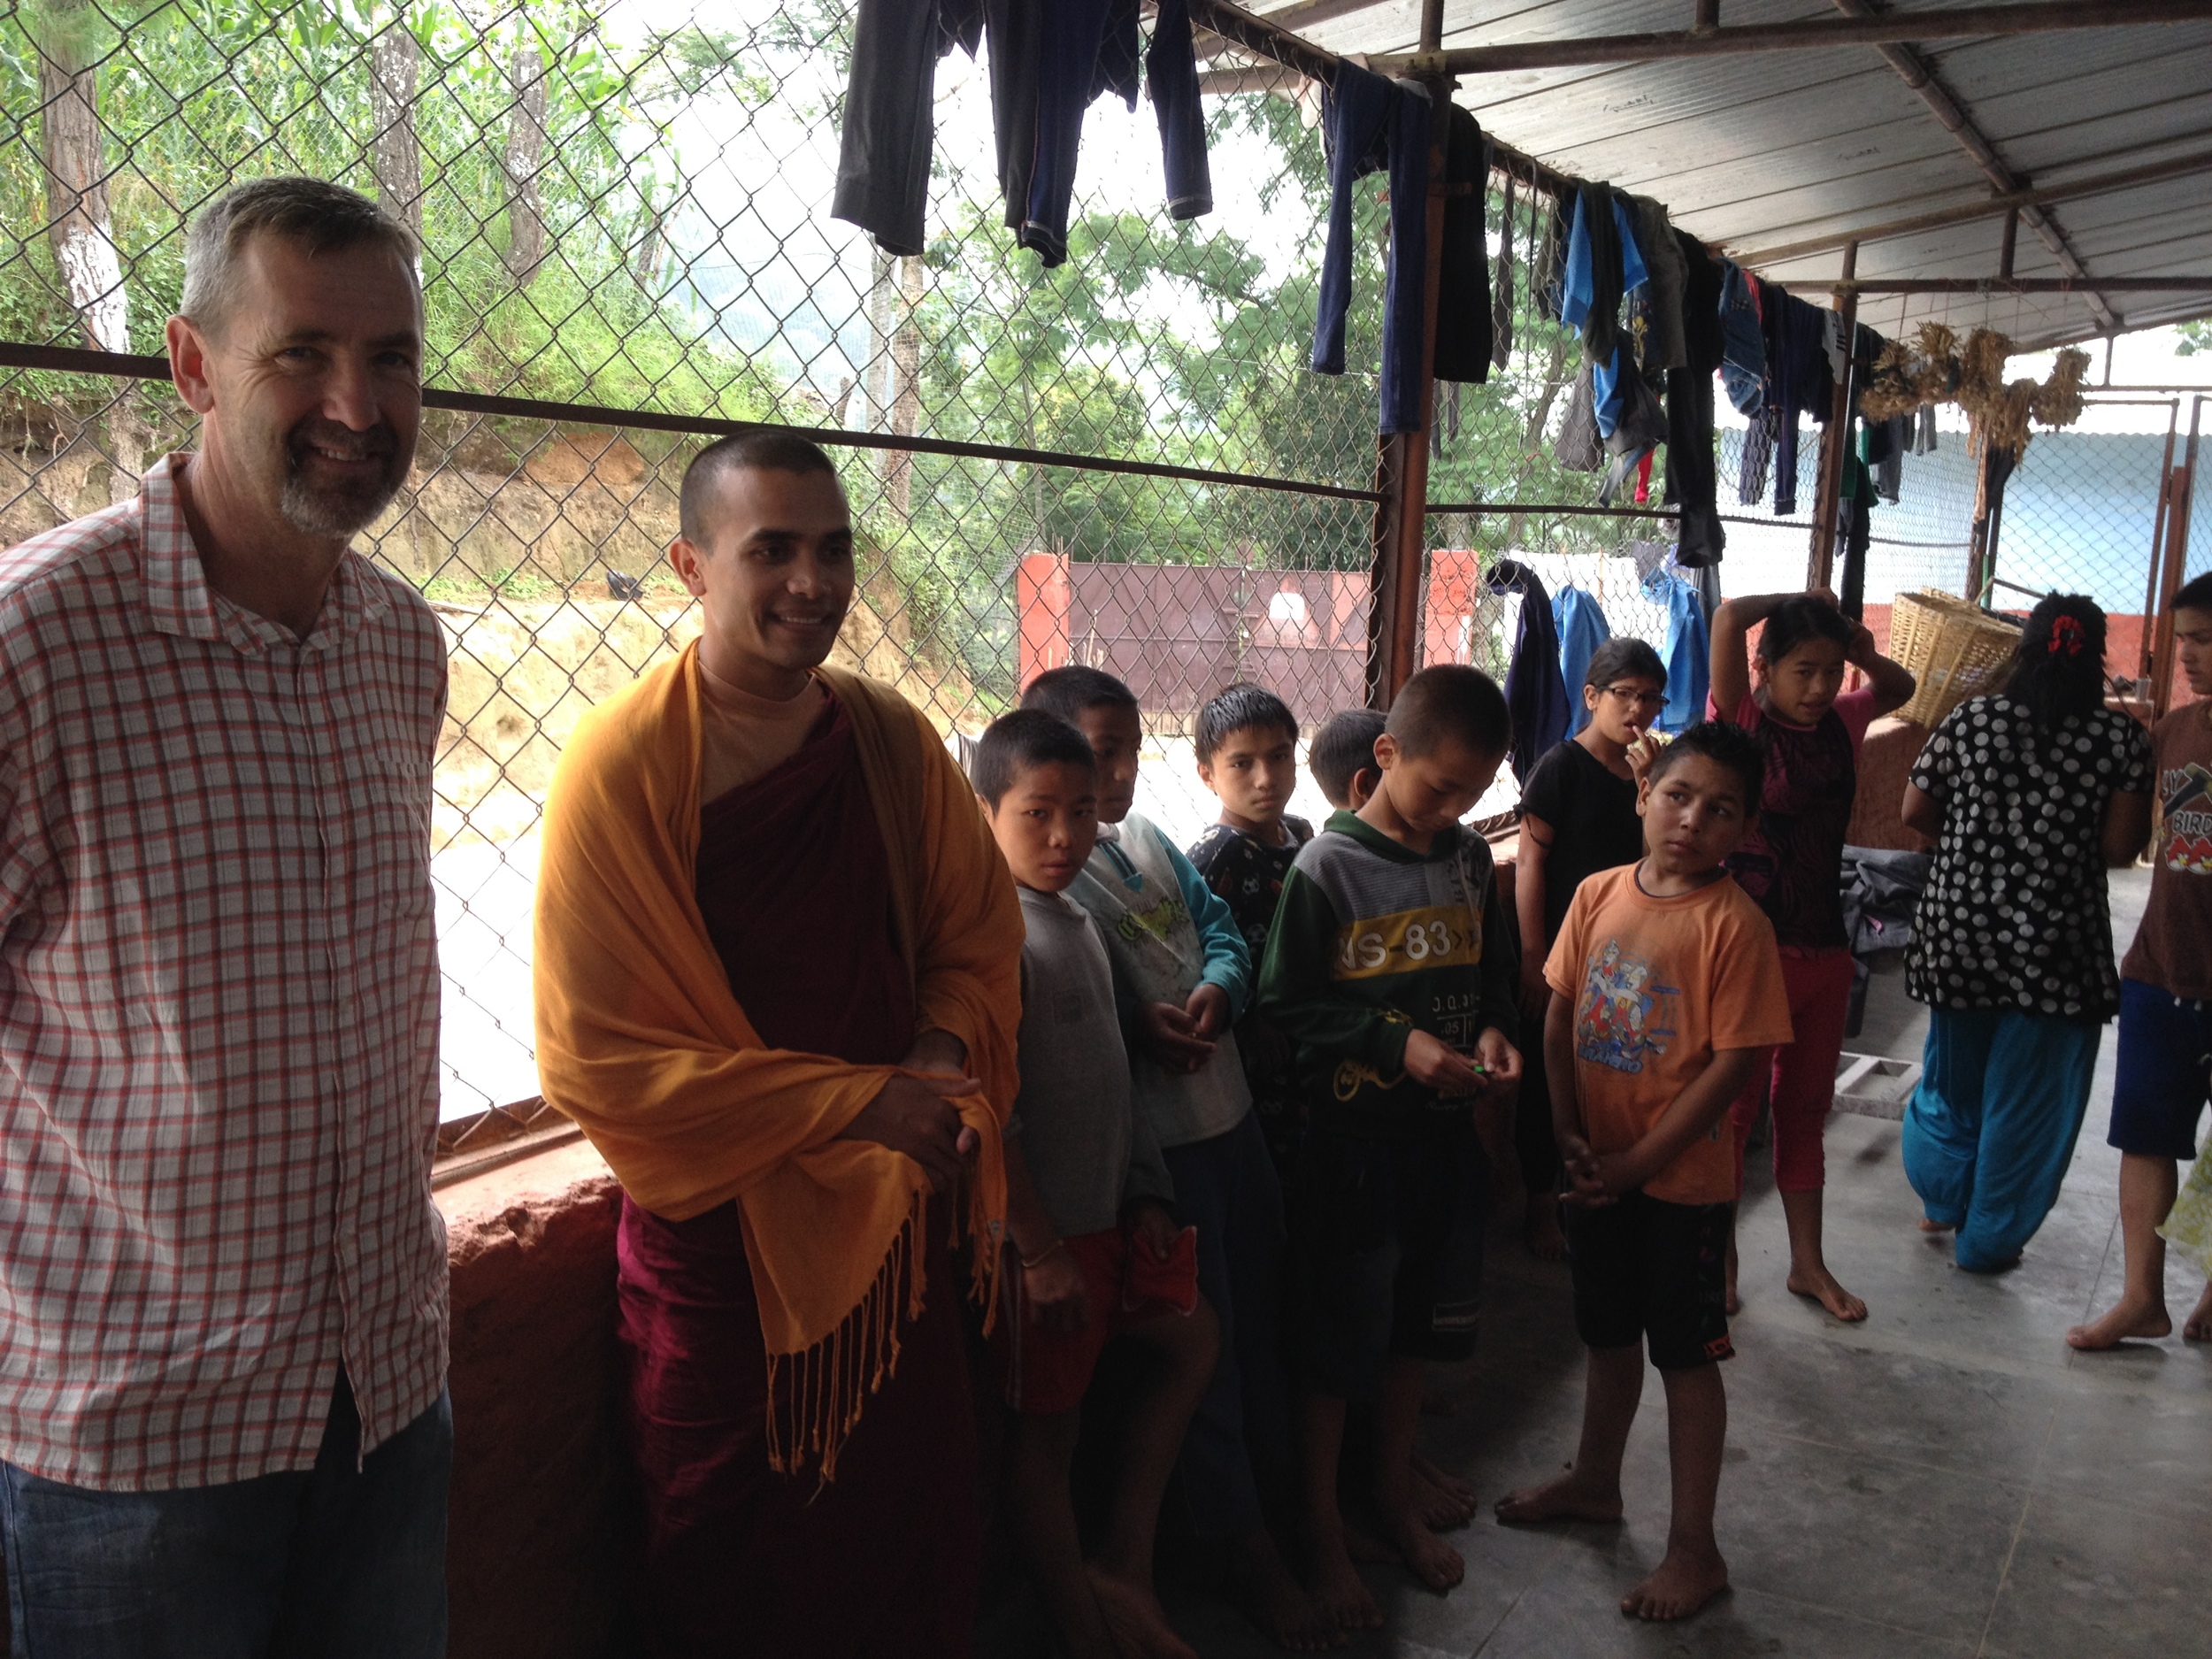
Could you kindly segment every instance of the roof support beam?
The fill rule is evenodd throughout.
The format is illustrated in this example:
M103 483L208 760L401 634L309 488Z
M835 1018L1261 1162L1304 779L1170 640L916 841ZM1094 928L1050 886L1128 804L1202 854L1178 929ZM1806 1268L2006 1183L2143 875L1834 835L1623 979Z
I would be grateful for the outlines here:
M1856 280L1847 279L1823 285L1808 283L1806 287L1825 286L1837 294L1886 295L1984 294L2055 295L2087 293L2100 288L2116 293L2212 293L2212 276L2193 276L2105 278L1991 278L1961 277Z
M1893 42L1878 47L1883 58L1974 160L1998 193L2021 190L2027 182L2014 174L1936 72L1909 46ZM2069 277L2082 278L2089 274L2058 224L2039 207L2024 206L2018 211ZM1833 0L1838 9L1855 19L1882 19L1888 16L1866 0ZM2089 293L2089 307L2102 327L2116 328L2117 319L2101 296ZM2014 223L2008 217L2004 246L2004 273L2011 274ZM2107 8L2070 8L2095 17Z
M1824 252L1836 251L1853 242L1867 243L2004 215L2015 208L2026 208L2101 195L2212 170L2212 149L2166 161L2085 178L2065 183L2013 191L1968 204L1734 255L1740 264L1759 267Z
M2012 4L1884 15L1475 46L1371 58L1369 66L1380 73L1417 75L1484 73L1771 51L1819 50L1927 40L1997 37L2055 31L2212 19L2212 0L2103 0L2094 4L2041 0L2032 4Z

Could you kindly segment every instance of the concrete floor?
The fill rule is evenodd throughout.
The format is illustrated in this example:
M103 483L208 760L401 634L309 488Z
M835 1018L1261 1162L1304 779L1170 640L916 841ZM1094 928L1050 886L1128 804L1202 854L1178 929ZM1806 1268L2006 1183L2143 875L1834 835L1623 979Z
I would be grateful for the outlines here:
M1663 1394L1652 1377L1628 1458L1624 1525L1506 1530L1487 1518L1487 1504L1508 1487L1540 1479L1571 1457L1580 1411L1582 1350L1571 1328L1566 1268L1532 1261L1504 1235L1496 1243L1481 1358L1450 1380L1456 1413L1425 1422L1426 1448L1477 1485L1486 1512L1452 1540L1468 1559L1467 1580L1448 1598L1427 1594L1394 1567L1368 1570L1390 1626L1346 1651L1424 1659L1442 1655L2052 1655L2212 1652L2203 1607L2212 1526L2212 1350L2174 1339L2101 1356L2074 1355L2062 1333L2112 1299L2120 1279L2116 1154L2103 1144L2113 1059L2108 1029L2087 1124L2061 1202L2015 1271L1992 1279L1962 1274L1914 1226L1920 1211L1900 1168L1896 1124L1839 1115L1828 1128L1828 1256L1839 1277L1870 1304L1867 1324L1845 1327L1782 1289L1787 1251L1779 1205L1765 1179L1754 1179L1740 1221L1745 1310L1732 1328L1740 1356L1724 1368L1732 1417L1717 1530L1735 1587L1695 1619L1675 1626L1640 1626L1615 1611L1617 1600L1663 1553L1668 1502ZM1170 1597L1179 1630L1210 1659L1275 1652L1223 1602L1191 1592ZM1877 978L1859 1049L1916 1059L1924 1020L1893 972ZM2148 878L2133 871L2114 879L2115 933L2131 940ZM2177 1261L2168 1276L2176 1323L2193 1304L2201 1284Z

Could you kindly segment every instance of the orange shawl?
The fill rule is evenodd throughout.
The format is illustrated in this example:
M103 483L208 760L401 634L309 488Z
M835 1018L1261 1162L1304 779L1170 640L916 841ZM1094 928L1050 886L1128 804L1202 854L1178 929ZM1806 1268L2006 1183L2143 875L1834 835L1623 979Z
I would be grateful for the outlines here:
M545 1099L580 1125L637 1204L679 1221L737 1199L770 1361L770 1460L784 1470L818 1455L826 1479L866 1398L896 1364L901 1286L910 1318L922 1305L922 1253L913 1247L929 1191L920 1165L874 1142L836 1138L897 1070L765 1047L733 997L695 899L695 864L701 833L699 693L695 644L584 716L561 756L547 803L536 895L534 971L538 1066ZM900 947L915 976L918 1031L940 1028L962 1040L984 1092L960 1105L982 1145L967 1196L979 1302L990 1310L1006 1201L1002 1130L1017 1090L1015 1049L1024 925L1015 887L964 777L922 715L895 693L864 678L824 667L816 672L850 713L868 793L885 837Z

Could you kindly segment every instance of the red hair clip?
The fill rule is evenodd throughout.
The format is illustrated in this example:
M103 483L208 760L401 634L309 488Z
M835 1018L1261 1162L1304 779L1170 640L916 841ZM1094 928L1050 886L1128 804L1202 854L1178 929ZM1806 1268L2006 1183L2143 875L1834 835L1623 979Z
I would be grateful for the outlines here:
M2051 654L2058 654L2062 649L2069 657L2079 656L2086 645L2085 631L2078 618L2062 613L2054 619L2047 649Z

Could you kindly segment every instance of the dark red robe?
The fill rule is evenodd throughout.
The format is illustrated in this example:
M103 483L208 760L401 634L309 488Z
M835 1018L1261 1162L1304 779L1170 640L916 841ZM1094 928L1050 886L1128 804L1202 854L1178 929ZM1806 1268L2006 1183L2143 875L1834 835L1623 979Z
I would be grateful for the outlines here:
M942 1205L933 1203L923 1227L928 1292L922 1317L904 1328L895 1371L869 1401L827 1486L813 1466L794 1476L772 1472L766 1458L766 1365L757 1302L734 1201L680 1223L657 1217L624 1198L618 1240L620 1335L628 1362L628 1431L646 1501L643 1621L661 1655L933 1658L971 1652L980 1571L977 1447L958 1287ZM797 754L776 770L706 804L695 872L697 900L737 1001L765 1043L866 1064L895 1064L914 1039L915 993L895 938L886 851L844 709L833 703Z

